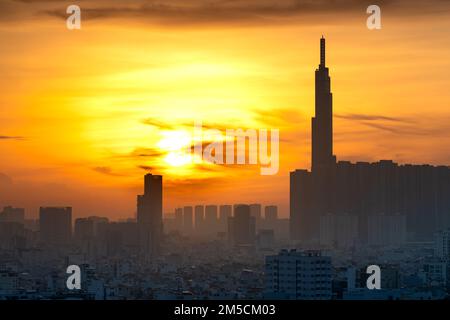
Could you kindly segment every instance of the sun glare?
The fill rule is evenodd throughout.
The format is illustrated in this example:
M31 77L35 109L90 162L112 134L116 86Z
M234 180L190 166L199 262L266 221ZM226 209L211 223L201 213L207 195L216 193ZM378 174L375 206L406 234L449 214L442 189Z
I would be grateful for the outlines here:
M162 139L157 143L157 147L162 151L167 153L164 160L167 164L174 167L178 167L186 165L192 162L192 157L190 152L192 141L192 137L189 132L182 130L178 130L174 131L162 131Z

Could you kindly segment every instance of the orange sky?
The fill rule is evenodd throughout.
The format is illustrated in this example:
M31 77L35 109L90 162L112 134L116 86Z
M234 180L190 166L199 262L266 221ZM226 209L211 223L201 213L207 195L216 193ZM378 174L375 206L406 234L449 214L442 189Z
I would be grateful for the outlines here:
M298 168L310 168L310 120L314 110L314 71L318 63L319 38L323 33L327 40L327 63L330 68L334 106L335 153L339 159L373 161L390 158L401 163L450 164L450 69L449 2L436 0L421 4L417 1L381 1L382 30L372 32L366 28L366 2L347 0L336 4L332 0L310 1L302 0L168 1L1 1L0 11L6 13L0 19L0 204L26 207L29 215L36 215L39 205L72 205L75 216L106 215L113 218L134 216L135 196L142 191L142 176L149 171L164 175L164 205L166 213L181 205L247 202L279 205L282 217L288 215L289 171ZM263 128L280 130L280 170L276 176L260 176L259 166L182 165L168 155L180 148L196 120L218 129ZM67 4L78 3L82 10L82 30L67 31L65 21Z

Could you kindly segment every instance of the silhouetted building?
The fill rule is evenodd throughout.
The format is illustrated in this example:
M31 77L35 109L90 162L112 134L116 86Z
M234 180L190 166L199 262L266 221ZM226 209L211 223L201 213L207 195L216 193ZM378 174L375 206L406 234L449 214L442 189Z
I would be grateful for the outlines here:
M257 223L261 220L262 215L262 211L261 204L250 204L250 215L256 219Z
M78 242L80 242L88 240L92 240L94 237L94 221L88 218L79 218L75 220L74 233L74 239Z
M272 224L273 226L276 222L278 218L278 207L274 205L270 205L272 206L266 206L265 209L265 213L264 217L266 221L266 226Z
M14 222L22 224L26 223L25 222L25 209L21 208L16 208L9 206L5 206L7 207L4 207L2 212L0 212L0 222Z
M320 64L315 74L315 115L312 121L312 165L311 172L304 170L296 170L290 173L290 230L292 240L317 242L319 240L320 218L325 215L349 215L358 217L358 237L360 242L368 243L368 217L383 214L387 216L400 215L406 216L406 227L410 240L431 240L435 231L443 227L450 227L450 168L446 166L414 165L399 165L389 160L384 160L374 163L341 161L337 162L333 152L332 93L331 95L329 71L325 64L325 39L320 39Z
M183 230L183 208L176 208L175 211L174 215L175 223L175 230L182 232Z
M110 222L106 227L106 252L108 256L123 254L126 255L132 253L139 253L142 249L142 245L147 245L142 243L142 233L141 229L142 226L134 222ZM160 248L151 247L150 245L150 249L157 250ZM149 241L152 241L151 237Z
M23 223L16 222L12 222L8 221L9 222L0 222L0 249L10 250L25 249L27 242L26 231Z
M137 197L137 221L139 233L139 240L141 249L148 255L155 255L159 254L163 229L162 220L162 176L158 175L146 174L144 178L144 194Z
M319 218L313 214L313 203L312 177L311 173L306 170L296 170L290 173L290 234L292 239L297 240L302 240L304 241L313 238L315 229L318 225Z
M210 236L214 236L217 234L218 230L218 210L217 205L208 205L206 206L205 207L205 218L204 223L205 227L204 231L206 235Z
M91 217L87 218L79 218L75 220L74 229L74 237L75 243L80 249L83 254L86 254L92 257L98 252L101 246L101 242L97 241L96 235L96 231L98 226L98 220L94 219L98 217ZM108 221L106 218L106 224ZM104 219L99 221L105 221Z
M194 211L195 209L194 215L195 213L195 227L196 233L199 237L203 232L204 224L204 206L202 205L196 205Z
M189 235L191 235L193 231L193 208L190 206L185 206L183 209L183 226L184 234Z
M219 208L219 231L222 232L227 232L227 228L228 218L232 216L232 206L230 205L220 205Z
M72 236L72 207L41 207L40 210L39 222L40 228L40 236L42 241L47 244L52 245L58 246L62 245L66 245L70 243Z
M234 216L228 219L228 233L229 241L231 245L247 245L254 244L255 239L256 219L250 215L250 205L236 205L234 211Z

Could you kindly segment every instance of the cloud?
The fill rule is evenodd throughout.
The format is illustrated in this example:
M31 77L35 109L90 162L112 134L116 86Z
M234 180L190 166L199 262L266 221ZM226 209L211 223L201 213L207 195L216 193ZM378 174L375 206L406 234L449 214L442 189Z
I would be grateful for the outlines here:
M94 167L93 170L99 173L111 176L116 176L116 177L120 176L124 176L123 175L116 173L113 172L112 168L108 167Z
M361 120L372 121L383 120L397 122L409 122L410 120L404 118L398 117L394 117L379 115L359 114L335 114L334 117L349 120Z
M404 136L442 136L440 137L448 136L450 131L450 115L429 115L425 114L415 115L411 115L400 117L393 117L380 115L358 114L349 114L341 115L339 114L334 117L347 121L355 121L367 127L392 134ZM352 133L354 135L353 130Z
M160 149L150 148L137 148L132 151L132 152L125 154L114 155L110 157L113 158L129 158L133 159L148 158L158 158L163 156L167 154L167 152L159 150Z
M21 136L12 136L4 135L0 135L0 140L24 140L25 138Z
M138 20L154 24L199 24L228 23L255 24L282 23L291 18L300 18L295 21L300 22L309 16L314 16L313 22L320 22L324 20L317 19L317 15L327 15L331 14L337 17L346 17L348 13L352 14L357 13L365 15L365 10L372 1L350 0L234 0L135 0L125 1L109 0L81 0L76 2L82 8L82 18L86 20L113 19L129 19ZM43 14L64 19L68 18L65 9L72 1L42 0L15 0L0 4L0 8L19 17L17 10L34 11L36 16ZM380 0L376 3L382 8L390 7L390 12L402 15L415 14L437 14L449 10L450 6L449 1L437 0L425 1L413 0L409 1L403 0Z
M137 167L146 171L150 171L154 170L154 167L144 165L140 165Z
M161 130L171 130L175 129L175 126L152 118L146 118L141 121L143 124L155 127Z
M359 0L336 1L332 0L311 1L307 0L235 0L211 1L203 0L189 1L168 0L164 1L131 1L129 5L118 4L114 6L87 6L81 10L85 20L92 20L114 18L136 19L154 24L207 24L238 23L242 24L281 23L287 18L303 16L310 14L331 14L359 9L365 14L365 8ZM45 10L48 15L66 19L67 15L59 9ZM385 4L390 1L381 1Z
M292 127L293 123L298 125L304 123L307 121L307 117L297 110L290 109L286 108L280 108L282 109L262 110L254 111L255 117L256 120L268 128L279 128Z

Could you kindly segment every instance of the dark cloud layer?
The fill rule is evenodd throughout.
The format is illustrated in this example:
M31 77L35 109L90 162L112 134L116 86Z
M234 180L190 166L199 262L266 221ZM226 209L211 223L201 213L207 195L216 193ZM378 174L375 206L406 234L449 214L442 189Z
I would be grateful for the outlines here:
M82 9L82 17L86 20L113 18L133 19L150 23L175 25L179 24L218 23L238 23L242 24L267 23L282 23L288 18L299 17L298 22L313 15L316 21L322 21L316 17L320 14L345 16L356 13L365 14L365 9L374 1L362 0L222 0L158 0L133 0L127 1L107 0L81 0L76 2ZM67 15L64 8L75 2L71 1L42 0L8 0L0 2L0 10L9 14L0 16L2 20L10 20L12 16L18 18L26 16L25 12L33 12L36 17L43 14L65 19ZM393 13L401 15L416 14L435 14L450 10L450 2L446 0L421 1L417 0L380 0L375 3L383 8L388 9Z

